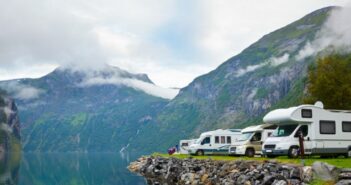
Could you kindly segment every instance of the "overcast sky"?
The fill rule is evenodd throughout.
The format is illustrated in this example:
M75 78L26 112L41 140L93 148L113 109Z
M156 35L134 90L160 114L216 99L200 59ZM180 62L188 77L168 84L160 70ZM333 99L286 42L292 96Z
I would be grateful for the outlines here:
M229 58L235 55L264 35L288 24L317 9L332 5L344 5L351 2L346 0L293 0L289 1L275 0L201 0L194 1L184 0L169 1L165 0L129 0L123 1L111 0L12 0L2 4L0 8L0 80L27 77L39 77L48 73L58 66L73 64L82 67L97 67L102 64L107 63L135 73L146 73L158 85L165 87L184 87L196 77L212 70Z

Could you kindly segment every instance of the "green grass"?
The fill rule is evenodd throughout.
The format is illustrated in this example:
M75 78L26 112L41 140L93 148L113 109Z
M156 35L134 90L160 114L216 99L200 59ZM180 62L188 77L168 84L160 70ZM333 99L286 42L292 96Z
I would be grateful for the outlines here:
M321 158L317 156L316 157L312 156L314 157L308 157L304 160L305 164L305 165L310 166L316 161L326 162L327 163L335 166L341 168L351 168L351 158L326 158L328 159ZM245 157L225 156L192 156L193 158L200 159L209 159L209 158L213 160L222 160L226 161L243 159L246 160L254 160L261 161L270 160L273 158L258 157L251 158ZM281 163L296 164L302 164L302 160L300 159L289 159L288 157L282 156L280 157L274 158L272 159L274 159ZM152 156L171 157L182 159L190 157L190 155L180 154L171 155L158 153L153 153Z
M335 183L336 182L328 181L318 180L314 180L309 184L312 185L334 185Z

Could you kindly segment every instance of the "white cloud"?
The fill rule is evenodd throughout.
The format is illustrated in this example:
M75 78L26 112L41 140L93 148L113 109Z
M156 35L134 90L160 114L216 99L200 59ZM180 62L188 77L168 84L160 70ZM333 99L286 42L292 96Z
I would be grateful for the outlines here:
M329 5L342 4L347 0L325 0L309 1L301 0L291 1L271 0L259 1L249 0L245 1L233 0L226 0L222 1L208 0L183 1L169 0L164 1L152 0L141 1L135 0L124 1L114 0L104 0L40 1L30 0L26 1L12 0L0 7L0 27L4 29L0 33L0 80L23 77L38 77L52 71L54 67L64 65L79 65L83 67L89 66L95 68L107 63L138 73L147 73L156 84L165 87L184 87L196 77L212 70L228 58L238 53L265 34L286 25L312 11Z
M260 64L254 65L250 65L243 69L244 68L239 69L236 73L236 77L239 77L245 74L256 70L265 66L266 65L268 64L265 62Z
M9 93L13 95L14 98L24 100L29 100L38 98L44 91L41 89L36 88L28 85L22 84L21 82L13 81L11 82L7 82L2 84L0 87L4 89Z
M280 65L289 61L290 54L286 53L279 57L274 57L274 56L263 62L259 64L246 66L245 68L241 68L236 71L236 77L239 77L247 73L252 72L256 70L265 66L271 65L269 66L274 67L275 67Z
M287 53L286 53L280 57L273 57L270 59L269 60L270 64L273 66L278 66L289 61L289 57L291 56Z
M341 52L351 52L351 26L350 22L351 12L351 3L346 6L340 9L335 9L322 27L321 31L317 33L316 38L312 41L307 43L302 50L301 49L296 57L297 60L302 60L309 56L313 56L317 54L325 49L329 48Z
M81 86L85 86L104 85L108 84L113 85L124 85L133 88L137 90L140 90L148 94L159 97L167 99L172 99L178 94L179 90L177 89L163 88L150 83L145 82L137 79L128 78L124 78L118 75L114 75L110 76L97 76L91 77L87 76L87 78L80 84L77 85Z

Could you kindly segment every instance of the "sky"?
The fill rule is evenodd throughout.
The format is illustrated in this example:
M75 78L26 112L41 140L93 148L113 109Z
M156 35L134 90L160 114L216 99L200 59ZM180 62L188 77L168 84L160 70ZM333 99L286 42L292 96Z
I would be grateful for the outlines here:
M178 0L130 0L126 1L116 0L13 0L5 2L6 6L0 6L0 72L0 80L29 77L38 78L50 72L59 66L74 66L80 68L98 68L106 63L134 73L146 73L155 84L162 87L183 87L190 83L193 79L214 69L229 58L237 54L264 35L290 23L317 9L332 5L342 6L348 4L351 0L296 0L292 1L272 0L196 0L192 1Z

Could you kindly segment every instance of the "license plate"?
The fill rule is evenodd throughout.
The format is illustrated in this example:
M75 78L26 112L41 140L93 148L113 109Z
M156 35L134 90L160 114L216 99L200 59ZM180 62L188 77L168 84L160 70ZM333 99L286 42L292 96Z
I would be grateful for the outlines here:
M269 153L273 151L271 150L266 150L266 152L270 152Z

